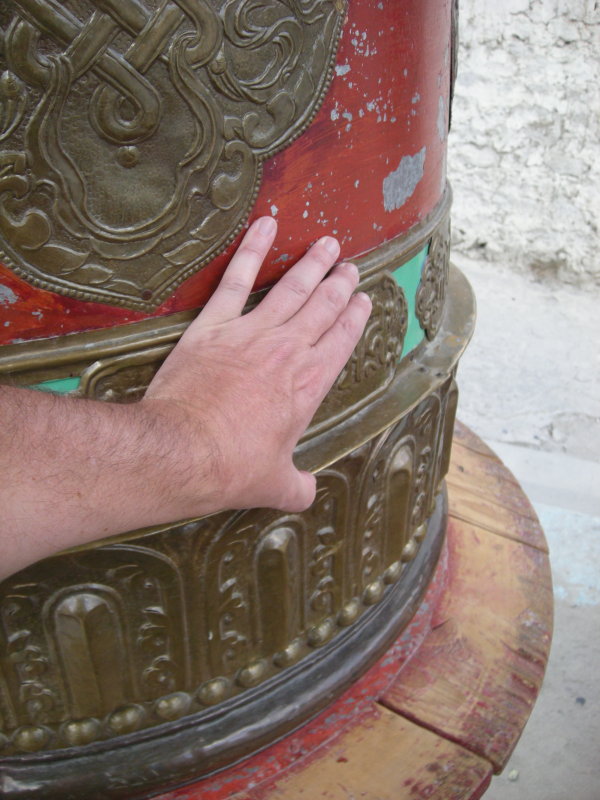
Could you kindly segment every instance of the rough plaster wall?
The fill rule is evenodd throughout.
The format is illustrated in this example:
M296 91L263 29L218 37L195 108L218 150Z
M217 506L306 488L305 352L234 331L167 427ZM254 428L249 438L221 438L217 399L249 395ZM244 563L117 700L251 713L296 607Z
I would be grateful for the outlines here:
M581 285L600 284L600 260L597 241L600 218L600 0L461 0L459 65L449 157L450 175L455 191L454 222L454 252L490 262L512 266L522 273Z

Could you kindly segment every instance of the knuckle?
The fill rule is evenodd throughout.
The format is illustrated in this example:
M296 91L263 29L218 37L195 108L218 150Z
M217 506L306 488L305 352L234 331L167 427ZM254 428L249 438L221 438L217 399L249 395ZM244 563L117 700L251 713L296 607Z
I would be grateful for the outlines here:
M251 241L248 242L244 241L241 245L237 251L237 255L242 258L262 259L264 256L264 251L260 247L253 245Z
M331 253L321 244L316 244L311 250L310 256L318 263L321 268L328 269L332 266L335 260Z
M340 309L346 305L347 300L344 294L340 290L335 287L330 285L330 286L323 286L323 295L328 304L336 309Z
M240 294L248 291L248 287L244 281L238 278L225 276L222 280L220 286L224 291L234 294Z
M270 358L273 364L277 365L289 363L294 358L296 351L296 343L290 339L283 339L273 345L270 352Z
M286 289L303 300L306 300L310 294L308 287L301 281L294 277L290 277L286 282Z
M341 326L347 338L358 341L363 331L364 326L362 322L352 315L348 315L343 319L341 321Z

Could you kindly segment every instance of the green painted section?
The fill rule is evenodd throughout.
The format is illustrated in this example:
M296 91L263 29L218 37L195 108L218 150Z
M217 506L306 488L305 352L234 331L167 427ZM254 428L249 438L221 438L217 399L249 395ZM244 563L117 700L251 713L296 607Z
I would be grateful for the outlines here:
M395 280L404 292L408 306L408 324L402 354L402 358L410 352L420 344L424 337L424 333L416 316L416 295L420 280L422 271L428 252L429 245L426 245L420 252L392 273Z
M405 356L420 344L424 337L424 333L420 326L415 310L416 296L421 276L422 269L426 259L429 245L426 245L420 252L392 273L394 279L404 292L408 306L408 325L401 357ZM42 382L31 387L38 390L54 392L60 394L66 394L76 391L80 384L80 377L72 377Z
M71 377L60 379L46 381L29 387L37 390L48 391L60 394L66 394L74 391L78 389L80 382L80 377Z

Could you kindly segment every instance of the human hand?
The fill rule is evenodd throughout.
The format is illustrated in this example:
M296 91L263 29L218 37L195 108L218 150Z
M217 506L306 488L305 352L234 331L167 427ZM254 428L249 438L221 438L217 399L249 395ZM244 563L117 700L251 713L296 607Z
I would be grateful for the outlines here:
M184 445L200 460L191 472L202 477L197 482L192 474L185 492L189 505L180 510L190 516L228 508L269 507L297 512L305 509L314 501L316 486L314 475L295 469L292 452L318 407L355 348L370 314L372 301L363 293L352 295L358 283L358 269L347 262L332 267L340 252L338 241L328 236L321 239L284 275L254 310L241 315L264 259L276 236L276 220L264 216L251 225L212 297L182 337L149 386L141 405L148 411L178 419L183 424L176 426L189 439Z

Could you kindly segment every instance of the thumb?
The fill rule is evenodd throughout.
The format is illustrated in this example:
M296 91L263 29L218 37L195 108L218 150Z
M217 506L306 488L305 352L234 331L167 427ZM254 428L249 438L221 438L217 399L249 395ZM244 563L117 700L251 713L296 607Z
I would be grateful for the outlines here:
M283 510L291 512L300 512L306 510L314 502L316 495L316 477L309 472L297 470L292 464L290 477L286 481L286 489L283 498L279 507Z

